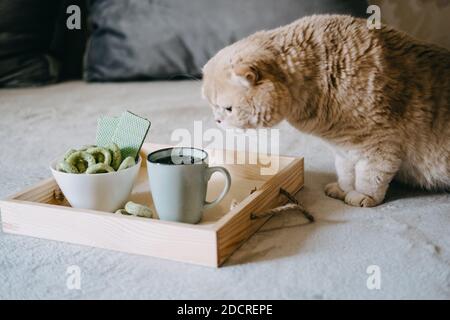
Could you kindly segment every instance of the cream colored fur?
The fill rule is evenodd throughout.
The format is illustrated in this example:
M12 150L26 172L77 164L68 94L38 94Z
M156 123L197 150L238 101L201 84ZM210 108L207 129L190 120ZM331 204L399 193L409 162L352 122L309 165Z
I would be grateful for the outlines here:
M408 184L428 189L450 189L450 51L418 41L385 25L379 30L368 30L365 20L344 16L308 16L282 28L257 33L221 50L204 67L203 94L210 103L217 121L222 125L243 128L270 127L285 119L299 130L321 137L333 147L338 181L325 186L326 194L355 206L373 207L383 202L389 185L394 177Z

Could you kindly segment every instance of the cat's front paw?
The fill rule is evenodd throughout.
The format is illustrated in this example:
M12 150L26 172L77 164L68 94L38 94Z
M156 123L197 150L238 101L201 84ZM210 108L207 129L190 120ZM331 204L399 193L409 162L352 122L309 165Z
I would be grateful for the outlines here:
M346 204L358 207L374 207L380 204L371 197L354 190L347 193L344 200Z
M340 200L344 200L346 195L346 192L342 190L337 182L333 182L335 183L330 183L325 186L325 194L330 197L336 199Z

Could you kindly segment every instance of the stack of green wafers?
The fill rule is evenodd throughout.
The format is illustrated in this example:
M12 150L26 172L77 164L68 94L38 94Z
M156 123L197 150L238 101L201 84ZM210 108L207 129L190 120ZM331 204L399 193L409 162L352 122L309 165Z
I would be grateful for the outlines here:
M96 137L96 144L99 146L106 147L112 143L116 143L121 150L123 159L129 156L137 159L141 148L149 129L151 125L150 121L144 118L138 116L128 111L126 111L119 117L104 116L98 119L98 123Z

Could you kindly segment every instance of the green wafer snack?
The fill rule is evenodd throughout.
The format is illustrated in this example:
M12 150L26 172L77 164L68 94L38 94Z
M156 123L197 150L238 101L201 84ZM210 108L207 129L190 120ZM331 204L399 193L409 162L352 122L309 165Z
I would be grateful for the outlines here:
M87 173L87 174L112 172L126 169L135 165L141 148L151 124L149 120L138 116L126 110L120 117L113 117L105 116L98 119L98 123L96 137L96 145L87 145L77 150L73 149L68 150L64 156L64 160L57 166L57 170L69 173Z
M151 124L149 120L140 117L128 111L122 114L112 137L112 142L116 143L119 147L122 153L122 160L130 156L137 160L138 155L149 129Z
M96 144L98 146L105 147L109 146L112 142L112 138L114 134L120 119L120 118L116 117L112 117L104 116L97 120Z

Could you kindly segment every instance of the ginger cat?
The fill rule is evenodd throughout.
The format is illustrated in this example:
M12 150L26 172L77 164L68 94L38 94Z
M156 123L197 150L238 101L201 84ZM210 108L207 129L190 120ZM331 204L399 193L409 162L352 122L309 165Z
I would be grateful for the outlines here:
M335 15L319 15L304 18L274 30L258 32L219 51L204 67L203 94L212 106L216 121L222 125L243 128L270 127L285 119L300 131L321 137L333 147L338 181L325 186L325 194L354 206L372 207L382 203L389 185L394 177L405 183L427 189L450 189L450 52L440 47L424 43L384 25L380 30L369 30L364 19Z

